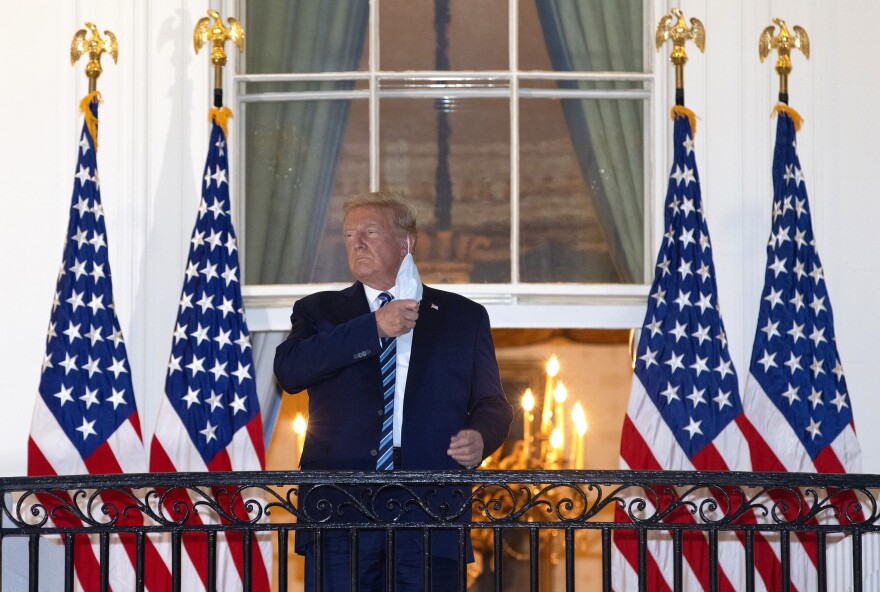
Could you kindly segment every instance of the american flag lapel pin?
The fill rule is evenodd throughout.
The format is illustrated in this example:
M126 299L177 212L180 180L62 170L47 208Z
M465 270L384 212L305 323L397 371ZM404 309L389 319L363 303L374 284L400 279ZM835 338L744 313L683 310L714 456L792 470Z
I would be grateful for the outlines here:
M436 304L432 303L431 306L432 309L435 310L439 310L439 308Z

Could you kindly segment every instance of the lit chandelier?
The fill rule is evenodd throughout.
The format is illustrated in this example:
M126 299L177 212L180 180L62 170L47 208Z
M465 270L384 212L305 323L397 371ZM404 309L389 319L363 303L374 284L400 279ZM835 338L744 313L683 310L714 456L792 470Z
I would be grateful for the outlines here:
M565 405L568 399L568 390L563 382L557 379L560 369L558 358L554 353L545 365L546 378L544 392L540 402L536 400L531 388L527 388L521 398L523 413L523 439L518 441L511 452L504 457L497 453L485 459L481 466L488 469L535 469L548 470L573 468L584 469L584 437L589 427L584 409L580 402L575 402L570 411L572 427L567 437ZM542 409L536 431L534 410L537 402Z

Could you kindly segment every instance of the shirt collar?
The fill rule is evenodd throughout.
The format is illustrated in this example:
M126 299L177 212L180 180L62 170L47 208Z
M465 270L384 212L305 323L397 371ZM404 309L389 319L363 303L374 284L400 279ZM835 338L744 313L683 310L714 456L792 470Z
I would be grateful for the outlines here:
M374 303L378 297L382 292L387 292L391 294L397 300L397 287L395 286L388 290L378 290L363 284L367 300L370 305Z

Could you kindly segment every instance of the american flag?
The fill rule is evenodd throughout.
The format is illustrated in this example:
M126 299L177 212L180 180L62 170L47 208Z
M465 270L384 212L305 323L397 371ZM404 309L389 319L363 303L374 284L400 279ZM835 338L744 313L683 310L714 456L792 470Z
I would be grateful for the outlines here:
M702 201L694 153L694 142L687 110L678 107L674 112L674 157L665 204L664 225L666 232L661 243L644 323L640 333L629 405L622 432L621 468L663 470L747 470L749 449L735 421L743 412L736 374L731 360L719 306L711 244ZM671 590L673 568L672 539L667 531L651 531L648 540L648 590ZM683 542L685 589L698 590L708 589L708 545L702 533L686 533ZM637 589L638 556L634 532L616 531L615 590ZM719 573L721 590L740 589L744 582L741 543L722 536L719 540ZM625 512L618 508L617 520L628 521ZM695 519L689 515L678 518L683 521Z
M97 168L95 143L89 123L96 131L99 95L87 95L82 104L86 117L77 149L77 162L67 235L50 317L38 396L35 405L28 445L28 475L66 475L146 472L146 461L124 338L115 312L108 252L108 242ZM115 589L134 589L134 534L123 534L113 540L110 550L111 586ZM99 559L95 542L80 534L75 541L75 572L82 589L99 590ZM146 586L153 591L167 590L171 582L168 569L149 539L146 545ZM63 511L51 517L57 527L75 527L83 525L72 513ZM104 502L126 505L131 501L121 492L116 495L106 492L101 496ZM118 524L129 526L143 525L143 520L135 515L120 515ZM40 497L41 503L50 510L60 503L48 497ZM72 503L69 495L58 491L67 505Z
M265 463L260 408L255 386L252 350L242 302L236 237L230 214L226 134L217 121L227 118L230 111L212 109L212 127L197 219L193 230L166 378L165 397L161 402L150 454L150 471L238 471L263 470ZM217 590L241 590L243 570L242 535L230 532L218 537L217 560ZM207 582L205 535L190 534L183 537L187 558L184 562L184 588L203 590ZM271 547L267 538L260 534L252 546L252 590L268 590L270 586ZM240 518L248 518L241 499L235 501L234 510ZM166 511L173 516L174 496L167 496ZM212 520L203 513L195 516L195 520ZM226 488L230 492L236 490L233 485Z
M861 453L854 429L853 412L835 339L832 309L814 237L804 176L796 151L796 121L801 118L788 107L778 106L777 134L772 170L774 192L771 231L767 249L767 264L756 332L744 397L745 415L755 432L748 434L753 470L832 473L859 472L861 468ZM815 555L811 541L792 545L792 582L799 590L810 589L816 582Z

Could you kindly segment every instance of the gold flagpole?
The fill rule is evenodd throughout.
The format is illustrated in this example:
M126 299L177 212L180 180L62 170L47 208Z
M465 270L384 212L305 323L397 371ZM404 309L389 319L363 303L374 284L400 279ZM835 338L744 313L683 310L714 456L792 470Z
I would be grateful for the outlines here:
M761 64L774 48L778 51L778 57L775 68L780 77L779 96L779 103L788 104L788 76L792 69L790 54L792 48L800 49L808 60L810 53L809 39L805 30L799 26L793 26L794 35L790 32L784 20L777 18L773 18L774 23L763 30L759 38L759 55ZM779 27L780 31L778 35L774 36L775 26Z
M684 106L684 66L688 59L684 46L686 41L692 40L700 51L704 52L705 38L705 30L702 22L695 18L690 19L691 27L687 26L681 10L673 7L671 14L663 16L658 23L655 36L657 52L667 40L672 40L673 49L669 59L675 67L676 83L676 105Z
M214 67L215 78L214 91L214 107L219 108L223 105L222 93L223 83L223 67L227 62L227 56L225 50L225 41L232 41L242 53L244 49L244 31L240 22L231 16L227 20L229 27L224 26L221 15L213 9L208 9L208 17L204 17L197 22L194 32L194 47L197 55L203 45L210 41L212 48L210 56Z

